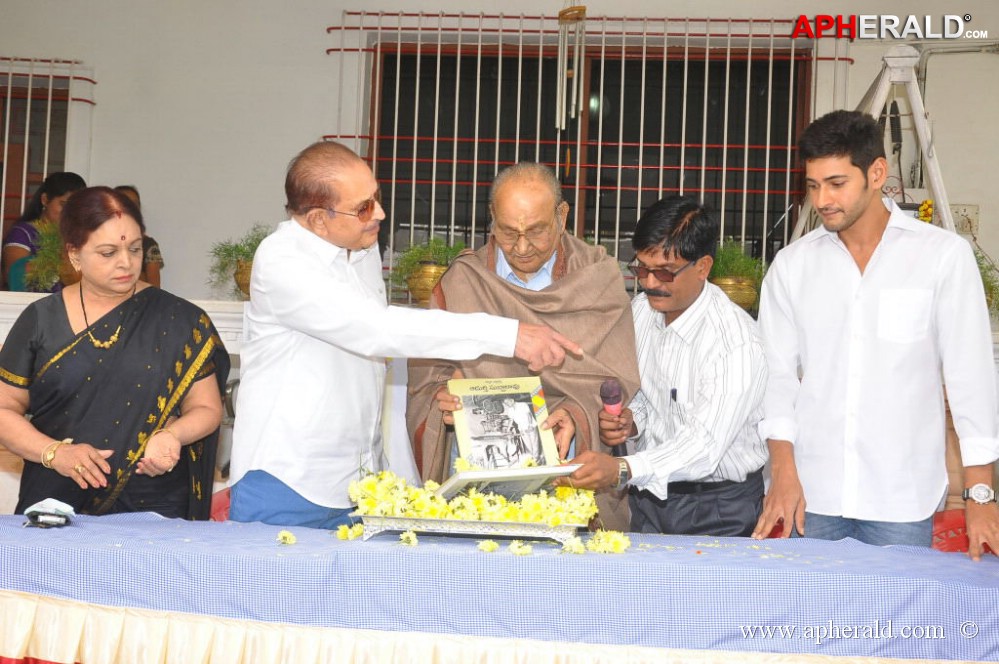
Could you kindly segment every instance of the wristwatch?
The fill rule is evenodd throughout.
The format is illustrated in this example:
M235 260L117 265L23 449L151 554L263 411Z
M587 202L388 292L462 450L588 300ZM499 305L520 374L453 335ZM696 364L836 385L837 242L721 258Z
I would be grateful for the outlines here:
M52 461L54 460L57 451L60 445L52 445L46 449L42 456L41 461L43 467L47 468L51 468Z
M996 493L989 485L982 483L978 483L969 488L965 489L962 494L963 500L974 500L976 503L984 505L997 500Z
M617 482L613 486L612 488L617 489L624 488L630 478L630 468L627 462L623 459L618 459L619 469Z
M52 468L52 463L56 455L57 450L62 446L72 444L73 440L72 438L67 438L52 443L45 448L41 456L40 460L43 467L50 469Z

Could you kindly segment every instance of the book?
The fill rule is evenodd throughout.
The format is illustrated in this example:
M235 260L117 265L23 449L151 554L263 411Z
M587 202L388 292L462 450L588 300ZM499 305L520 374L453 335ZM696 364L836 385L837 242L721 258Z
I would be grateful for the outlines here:
M509 500L518 500L524 495L538 492L542 489L550 489L553 480L558 477L569 475L579 468L582 464L570 464L558 466L545 466L482 470L472 470L460 472L453 475L438 488L436 493L448 500L459 494L465 493L473 487L481 493L492 493L504 496Z
M461 400L462 408L454 412L454 425L458 446L458 454L473 467L484 470L532 466L555 466L559 464L558 450L552 432L540 428L549 416L539 376L492 379L453 379L448 381L448 390Z

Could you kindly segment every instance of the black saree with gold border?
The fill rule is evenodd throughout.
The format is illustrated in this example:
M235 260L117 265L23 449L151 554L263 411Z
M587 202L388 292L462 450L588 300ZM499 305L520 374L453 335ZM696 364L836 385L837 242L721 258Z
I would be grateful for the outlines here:
M25 460L16 513L49 496L72 505L79 514L103 514L128 511L153 511L171 517L202 519L209 518L218 431L181 449L181 458L173 471L154 478L134 473L150 435L180 413L180 405L195 382L213 375L222 394L229 371L229 357L212 322L204 311L187 301L152 286L137 293L79 334L72 332L61 293L31 303L15 323L0 352L0 381L29 390L29 414L36 429L57 440L68 438L115 452L107 461L111 466L108 488L81 490L75 482L33 460ZM118 339L107 349L93 342L108 342L118 330Z

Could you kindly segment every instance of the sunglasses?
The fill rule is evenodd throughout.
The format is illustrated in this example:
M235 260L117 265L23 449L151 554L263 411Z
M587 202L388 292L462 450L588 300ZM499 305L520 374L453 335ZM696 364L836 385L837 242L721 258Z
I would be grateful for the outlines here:
M651 274L661 283L672 283L678 275L697 261L691 261L674 272L664 268L651 269L636 263L629 264L628 269L639 279L645 279Z
M381 193L379 188L372 197L364 201L353 212L337 210L318 206L311 209L324 209L332 214L342 214L358 218L360 222L365 223L369 222L372 218L378 205L381 204Z

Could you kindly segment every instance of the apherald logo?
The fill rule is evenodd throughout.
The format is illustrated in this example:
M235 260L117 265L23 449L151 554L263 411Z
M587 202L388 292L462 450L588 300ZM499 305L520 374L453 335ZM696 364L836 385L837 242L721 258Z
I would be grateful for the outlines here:
M853 39L886 39L890 37L897 39L956 39L962 37L980 39L988 37L988 30L965 30L965 23L970 22L973 17L969 14L961 15L945 15L941 17L924 16L920 17L912 15L905 17L890 15L816 15L813 20L802 14L798 18L790 38L806 37L812 39L826 37Z

